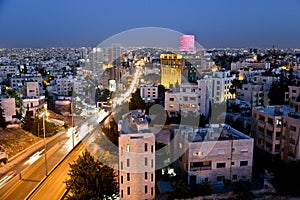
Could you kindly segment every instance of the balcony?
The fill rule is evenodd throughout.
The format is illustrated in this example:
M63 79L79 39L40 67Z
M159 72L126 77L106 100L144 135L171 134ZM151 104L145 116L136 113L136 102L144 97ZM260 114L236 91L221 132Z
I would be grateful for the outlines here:
M205 166L203 167L192 167L191 166L190 171L200 171L211 170L211 166Z
M258 126L264 128L265 126L265 122L260 120L257 122L257 124Z

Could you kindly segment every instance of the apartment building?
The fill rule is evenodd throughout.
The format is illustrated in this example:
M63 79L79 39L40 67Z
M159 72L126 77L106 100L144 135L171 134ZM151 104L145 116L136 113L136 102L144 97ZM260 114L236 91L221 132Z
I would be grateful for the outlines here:
M19 70L17 66L0 66L0 76L2 79L2 81L4 81L8 80L8 75L18 75L20 74Z
M296 160L300 159L300 153L299 151L300 147L299 143L300 131L300 113L295 111L293 107L285 105L279 106L257 107L252 109L252 125L251 132L255 139L255 145L260 149L272 156L278 157L282 160L287 161Z
M155 199L155 136L149 128L147 118L141 110L133 110L128 113L124 114L119 122L119 128L120 132L119 137L119 185L120 199Z
M289 90L285 95L285 100L287 103L288 101L291 106L291 107L295 109L295 112L300 112L300 87L298 86L289 86Z
M158 99L158 85L156 84L141 84L140 87L140 95L142 99L143 99L145 103L154 102Z
M270 85L264 84L253 84L247 83L249 84L243 84L241 89L237 89L237 98L241 100L250 102L254 108L256 106L269 105L269 100L268 95L270 87Z
M10 85L12 89L17 89L23 86L24 86L25 82L38 82L38 83L41 88L42 84L42 78L41 74L37 73L38 74L29 74L13 75L10 79Z
M169 116L176 116L179 112L183 116L193 115L193 116L197 117L202 114L208 117L209 105L207 81L203 79L199 79L196 83L183 82L179 87L179 90L170 90L165 93L165 109Z
M73 89L73 85L74 81L72 76L66 76L68 77L56 78L55 81L55 90L57 95L62 96L71 96L72 94Z
M179 174L183 175L187 180L187 184L198 184L204 181L209 182L215 187L222 186L224 178L225 179L233 181L244 180L251 180L252 174L253 152L254 139L225 124L212 124L207 128L196 128L189 126L181 126L173 127L171 133L174 143L174 148L172 154L175 157L172 159L177 159L177 163Z
M12 121L12 116L16 115L16 109L15 98L10 98L6 96L0 96L0 107L3 109L4 113L3 112L5 119L6 122Z
M22 117L24 117L27 111L31 112L32 115L30 116L35 117L37 110L40 109L44 108L45 104L46 104L45 97L46 96L33 96L29 97L21 97L21 109Z
M25 82L23 88L23 89L21 93L24 96L30 97L33 96L41 96L39 83L37 82Z
M221 103L231 98L235 98L235 95L230 93L229 90L229 89L232 84L232 79L233 81L236 77L235 75L231 75L229 70L222 70L224 69L213 72L213 74L209 76L204 77L207 81L208 88L210 96L209 98L211 99L213 103Z

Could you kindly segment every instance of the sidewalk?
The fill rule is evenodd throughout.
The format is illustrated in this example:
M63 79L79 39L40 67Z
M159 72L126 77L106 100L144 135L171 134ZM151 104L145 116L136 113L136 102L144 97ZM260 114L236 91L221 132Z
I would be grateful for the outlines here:
M35 153L38 149L43 147L44 145L44 141L43 139L39 141L26 149L20 152L14 156L8 159L8 163L1 167L0 168L0 178L11 170L12 167L16 165L26 157L31 155ZM61 135L66 133L66 130L62 130L53 136L49 138L46 138L46 144L47 144L55 139Z

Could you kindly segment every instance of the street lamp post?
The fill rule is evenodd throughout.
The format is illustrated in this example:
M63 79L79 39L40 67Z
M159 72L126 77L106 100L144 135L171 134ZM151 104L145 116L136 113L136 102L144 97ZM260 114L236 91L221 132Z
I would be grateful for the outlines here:
M73 106L73 99L71 99L71 104L70 102L71 108L71 119L72 133L72 141L73 149L75 145L74 136L74 121Z
M43 126L44 140L44 151L45 159L45 163L46 177L48 175L47 162L46 146L46 141L45 140L46 136L45 123L45 115L47 114L47 110L45 110L43 116Z

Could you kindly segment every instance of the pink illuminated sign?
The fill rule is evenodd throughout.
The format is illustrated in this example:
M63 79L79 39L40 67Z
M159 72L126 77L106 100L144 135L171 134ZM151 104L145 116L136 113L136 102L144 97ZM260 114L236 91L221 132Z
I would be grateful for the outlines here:
M179 51L187 51L191 52L189 51L193 52L195 51L194 40L194 35L181 35L180 38L180 44Z

